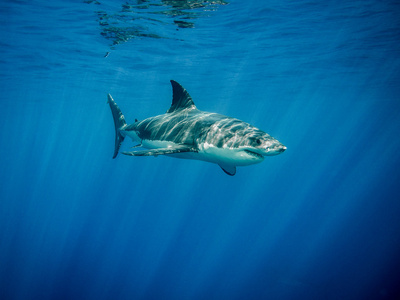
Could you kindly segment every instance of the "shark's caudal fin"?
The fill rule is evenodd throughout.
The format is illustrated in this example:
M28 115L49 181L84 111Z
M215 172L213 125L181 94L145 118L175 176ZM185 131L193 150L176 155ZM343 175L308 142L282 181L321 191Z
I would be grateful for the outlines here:
M177 82L173 80L170 80L173 90L173 97L172 104L167 113L171 113L185 109L186 109L190 108L195 109L196 107L191 97L187 91Z
M125 118L120 109L109 93L108 95L108 103L110 106L114 121L115 129L115 146L113 158L117 156L119 149L124 139L124 137L120 132L121 128L125 126L126 124Z

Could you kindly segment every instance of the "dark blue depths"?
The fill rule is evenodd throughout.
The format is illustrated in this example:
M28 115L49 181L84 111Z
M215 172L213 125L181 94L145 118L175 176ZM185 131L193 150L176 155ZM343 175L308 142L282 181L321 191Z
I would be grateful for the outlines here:
M41 1L11 1L1 4L0 81L2 93L0 104L0 299L397 299L400 272L399 169L400 163L399 6L395 1L342 1L333 3L305 1L284 4L272 1L220 2L181 7L170 1L98 1L47 2ZM235 177L226 176L216 165L203 162L159 157L130 157L120 155L113 161L114 131L112 118L106 101L108 92L113 95L130 123L165 112L171 105L170 79L175 79L189 91L199 109L238 118L267 132L289 147L284 154L266 158L262 164L239 168ZM133 145L125 142L123 151L127 151Z

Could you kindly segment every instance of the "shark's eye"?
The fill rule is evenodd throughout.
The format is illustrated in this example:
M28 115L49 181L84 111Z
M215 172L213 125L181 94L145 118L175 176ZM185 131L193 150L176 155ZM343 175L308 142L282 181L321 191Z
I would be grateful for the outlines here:
M262 144L262 140L260 139L252 139L253 144L259 146Z

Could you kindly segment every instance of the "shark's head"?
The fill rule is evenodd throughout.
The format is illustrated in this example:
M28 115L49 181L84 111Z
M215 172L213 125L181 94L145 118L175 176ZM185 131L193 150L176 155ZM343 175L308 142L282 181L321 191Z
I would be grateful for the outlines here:
M262 161L264 158L264 156L271 156L280 154L284 152L287 148L281 143L277 140L266 133L260 130L256 130L245 136L244 136L237 150L244 152L242 156L250 156L251 159L257 161Z
M238 121L234 119L224 119L218 126L214 126L208 134L208 137L203 147L206 152L212 156L214 161L222 165L244 166L259 163L263 161L265 156L270 156L277 155L285 151L286 147L277 140L266 133L246 123ZM223 122L227 122L224 124L220 124Z

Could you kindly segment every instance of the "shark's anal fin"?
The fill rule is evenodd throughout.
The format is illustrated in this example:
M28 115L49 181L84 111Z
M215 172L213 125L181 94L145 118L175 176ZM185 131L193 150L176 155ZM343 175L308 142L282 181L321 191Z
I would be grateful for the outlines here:
M121 153L127 155L132 156L154 156L172 154L182 153L189 152L197 152L197 150L193 148L184 146L180 147L163 148L153 149L149 149L137 151L125 152Z
M231 176L234 176L236 173L236 167L232 165L219 165L223 171L227 174Z

